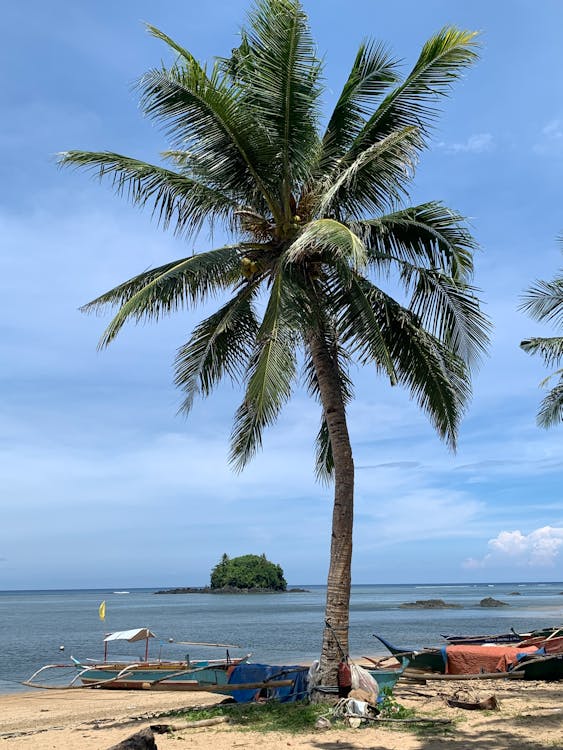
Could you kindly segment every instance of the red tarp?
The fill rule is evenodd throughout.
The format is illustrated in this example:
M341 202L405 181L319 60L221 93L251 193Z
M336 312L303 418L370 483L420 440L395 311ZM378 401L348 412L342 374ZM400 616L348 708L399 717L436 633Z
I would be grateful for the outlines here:
M515 663L519 654L528 654L537 652L537 647L522 648L500 645L496 646L468 645L452 645L446 647L447 658L446 667L446 674L472 674L502 672L507 671L508 666Z

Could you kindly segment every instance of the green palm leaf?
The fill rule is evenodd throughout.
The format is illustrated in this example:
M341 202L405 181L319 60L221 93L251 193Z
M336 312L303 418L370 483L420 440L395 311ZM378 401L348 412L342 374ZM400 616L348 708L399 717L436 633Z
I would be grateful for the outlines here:
M473 254L479 246L468 230L461 215L444 206L441 202L428 202L415 206L406 208L372 219L359 222L356 231L363 239L369 250L369 260L374 266L388 268L390 264L405 262L431 269L442 270L456 279L467 281L473 272Z
M320 157L318 171L322 174L326 174L334 167L336 162L347 150L365 123L365 118L371 113L374 103L392 84L397 82L397 63L390 56L385 46L369 41L360 46L353 65L330 119L322 141L322 152Z
M240 275L239 245L225 247L185 258L145 272L105 293L83 307L84 311L98 310L105 307L120 305L120 309L108 326L100 341L100 348L107 346L116 336L126 321L131 318L137 322L147 319L157 320L164 315L169 314L191 303L202 302L209 294L231 285L235 277Z
M223 191L241 198L257 192L264 199L273 215L279 215L279 208L268 186L269 164L273 156L266 133L262 133L248 111L241 107L236 94L225 77L221 78L216 64L211 77L193 58L171 69L152 69L140 79L141 103L144 113L162 124L173 147L191 151L206 178Z
M520 345L523 350L531 354L539 354L543 359L547 366L556 366L563 361L563 337L558 336L556 337L538 337L532 338L522 341Z
M521 308L536 320L550 322L559 327L563 327L563 276L561 272L551 281L537 281L526 291ZM563 422L563 379L560 369L544 380L540 385L544 387L552 377L558 377L560 382L548 394L541 403L537 417L537 421L540 426L546 428ZM540 354L547 366L558 366L563 360L563 336L553 337L534 337L521 342L520 347L530 354Z
M320 219L309 224L288 249L285 258L286 263L299 263L306 259L326 253L330 256L345 259L356 269L364 268L367 262L366 250L360 238L344 224L332 219Z
M426 412L435 428L451 447L455 448L459 422L471 394L468 368L461 357L452 352L449 346L425 330L415 314L402 306L382 291L365 280L360 280L365 296L369 300L393 362L398 382L407 388L422 410Z
M559 384L552 388L546 397L542 401L540 405L540 409L537 416L538 425L544 428L548 428L553 426L560 425L563 421L563 379L560 379Z
M171 225L175 234L196 234L206 221L211 225L218 219L228 222L238 205L231 197L183 174L135 159L109 152L94 152L70 151L60 154L59 162L60 166L71 166L97 172L99 178L109 177L118 195L124 195L135 204L143 207L148 204L152 204L153 214L166 230Z
M275 421L280 410L290 397L292 384L295 376L296 359L295 354L295 336L285 323L286 304L282 272L278 272L273 284L263 321L257 333L254 353L249 364L247 386L244 400L237 412L231 440L230 460L236 470L241 471L261 445L263 428Z
M414 289L410 303L410 307L427 330L451 347L452 351L469 363L477 362L486 350L489 340L490 320L481 312L475 288L463 283L457 282L445 274L403 264L400 275L407 285L413 284Z
M246 284L243 289L216 312L200 323L195 329L189 342L179 348L175 362L175 384L187 394L181 408L184 413L189 413L196 395L208 396L225 374L229 375L233 381L237 381L243 373L251 354L258 327L252 305L252 298L256 291L256 286Z
M477 58L475 38L478 34L460 30L453 27L446 27L426 42L414 67L403 83L386 97L358 135L342 162L344 168L355 160L359 154L371 145L395 130L414 125L424 134L428 134L430 127L438 113L436 102L450 91L452 85Z
M563 326L563 275L549 281L537 281L525 294L521 309L528 313L534 319L541 321L551 322L558 326Z
M241 60L239 75L243 75L245 83L243 105L248 107L255 121L268 131L271 142L271 149L275 154L269 166L281 190L281 198L285 219L290 219L292 212L292 189L309 175L313 150L317 143L318 99L321 90L318 84L321 67L305 14L299 2L292 0L258 0L249 17L249 26L243 30L243 45L240 50Z
M325 184L317 210L319 214L345 216L360 218L367 212L384 212L406 196L406 184L411 179L414 172L420 141L419 131L412 126L395 131L364 150L345 168L340 170L334 177L333 181Z
M393 386L397 383L397 375L389 347L387 338L380 327L380 316L373 309L373 300L365 293L372 288L366 286L363 278L352 275L344 286L335 285L330 293L335 309L335 313L338 324L338 337L347 348L351 356L355 356L363 365L372 363L376 365L377 369L385 373Z

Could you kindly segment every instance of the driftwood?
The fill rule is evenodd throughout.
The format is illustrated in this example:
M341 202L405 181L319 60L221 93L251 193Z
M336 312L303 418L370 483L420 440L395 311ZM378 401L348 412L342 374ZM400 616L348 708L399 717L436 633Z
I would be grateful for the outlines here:
M499 708L498 702L495 696L492 695L487 698L476 701L465 701L454 698L447 698L446 701L450 707L466 709L467 710L495 710Z
M452 720L448 719L419 717L407 718L387 718L378 716L376 717L361 717L374 722L382 722L406 724L413 724L418 723L447 725L452 723Z
M151 725L150 729L154 732L163 734L169 732L202 727L210 726L227 723L229 722L229 717L225 716L218 716L213 718L191 721L187 721L174 724L165 724Z
M152 730L146 728L132 735L121 742L108 748L108 750L157 750L157 747Z

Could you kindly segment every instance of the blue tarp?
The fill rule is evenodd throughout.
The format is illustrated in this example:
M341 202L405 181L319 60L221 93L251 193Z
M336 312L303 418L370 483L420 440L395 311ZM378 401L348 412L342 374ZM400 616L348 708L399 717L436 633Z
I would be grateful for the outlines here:
M305 699L307 695L307 682L308 668L301 666L286 666L244 663L236 666L229 678L228 683L233 684L259 683L269 681L292 680L293 684L285 687L241 690L234 690L230 694L237 702L244 703L251 702L260 697L277 700L281 702L293 702Z

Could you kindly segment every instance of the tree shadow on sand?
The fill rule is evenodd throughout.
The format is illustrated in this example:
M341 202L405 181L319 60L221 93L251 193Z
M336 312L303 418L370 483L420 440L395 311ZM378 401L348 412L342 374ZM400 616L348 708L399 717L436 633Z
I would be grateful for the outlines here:
M530 712L523 712L516 716L503 715L482 717L486 720L480 727L454 723L446 734L441 728L439 736L430 729L413 731L395 730L392 734L408 734L409 740L408 747L419 750L491 750L544 750L548 747L563 747L563 707L560 713L549 709ZM347 742L332 741L328 738L311 741L311 746L319 750L356 750L367 747L371 750L388 750L390 745L370 728L366 728L365 733L357 733ZM392 744L400 746L400 741Z

